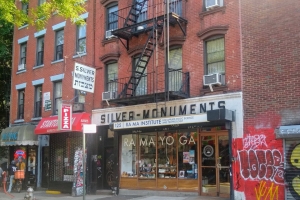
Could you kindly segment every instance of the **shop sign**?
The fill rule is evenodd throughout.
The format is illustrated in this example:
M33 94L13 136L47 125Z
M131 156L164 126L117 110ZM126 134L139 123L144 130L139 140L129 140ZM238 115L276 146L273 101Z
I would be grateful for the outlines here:
M44 110L46 111L50 111L51 109L51 100L45 100L44 103L45 101L45 106Z
M196 139L195 141L194 136L187 136L183 135L178 138L178 140L179 144L184 146L185 145L195 145L196 143ZM162 146L167 145L167 146L171 146L174 144L175 140L173 136L159 136L158 138L158 142L161 143ZM156 146L156 142L155 138L151 137L147 138L140 138L139 145L140 146L146 146L144 147L150 146ZM126 147L136 146L136 143L134 139L133 138L129 139L128 138L124 138L122 142L123 146Z
M16 149L14 156L15 160L16 159L20 157L24 158L25 160L26 158L26 152L23 150L19 150L21 149L17 150Z
M9 132L7 133L2 133L1 135L2 141L17 141L18 137L18 132Z
M121 129L140 128L154 126L172 125L183 124L192 123L196 123L207 122L207 116L204 112L204 114L196 115L185 116L175 117L164 118L156 119L150 119L133 121L121 122L115 122L113 126L114 130Z
M205 146L204 146L203 150L203 154L207 157L211 157L214 153L214 149L211 145L207 145Z
M66 131L71 131L72 129L72 121L71 123L72 115L72 105L62 104L61 107L58 118L59 124L59 130Z
M73 82L73 88L78 90L83 91L94 93L95 74L96 70L93 68L77 63L76 62L74 67Z
M290 126L280 126L279 129L275 130L276 136L278 138L289 138L298 137L296 138L300 137L300 125L292 125Z

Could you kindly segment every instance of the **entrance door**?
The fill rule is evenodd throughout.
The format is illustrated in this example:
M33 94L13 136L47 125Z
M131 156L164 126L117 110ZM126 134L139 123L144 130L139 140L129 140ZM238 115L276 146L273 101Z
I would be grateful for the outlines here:
M226 197L230 197L230 185L229 162L229 145L228 132L224 133L201 133L200 136L200 151L201 153L200 158L201 162L200 164L201 184L201 195L219 196Z

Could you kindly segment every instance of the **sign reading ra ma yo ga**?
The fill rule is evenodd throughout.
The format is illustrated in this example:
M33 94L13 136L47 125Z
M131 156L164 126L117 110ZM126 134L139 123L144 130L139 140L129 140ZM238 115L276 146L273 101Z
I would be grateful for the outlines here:
M95 69L78 63L75 63L74 69L73 80L73 88L79 90L94 93L95 77Z

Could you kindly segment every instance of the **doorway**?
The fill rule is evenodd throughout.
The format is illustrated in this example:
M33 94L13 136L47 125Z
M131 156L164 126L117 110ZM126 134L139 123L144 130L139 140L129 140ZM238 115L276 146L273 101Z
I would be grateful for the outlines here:
M203 195L215 196L226 197L230 197L230 172L229 165L230 161L229 150L229 141L228 132L219 132L221 133L215 132L217 133L200 133L200 161L201 161L200 166L200 176L201 174L200 183L201 187L200 194Z

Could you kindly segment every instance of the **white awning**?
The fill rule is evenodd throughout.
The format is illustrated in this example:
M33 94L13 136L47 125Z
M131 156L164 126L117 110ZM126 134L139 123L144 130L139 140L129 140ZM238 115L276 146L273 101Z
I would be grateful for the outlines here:
M3 130L1 134L0 146L10 146L29 145L38 145L38 136L34 134L35 125L24 125L23 126L19 126L9 127Z

